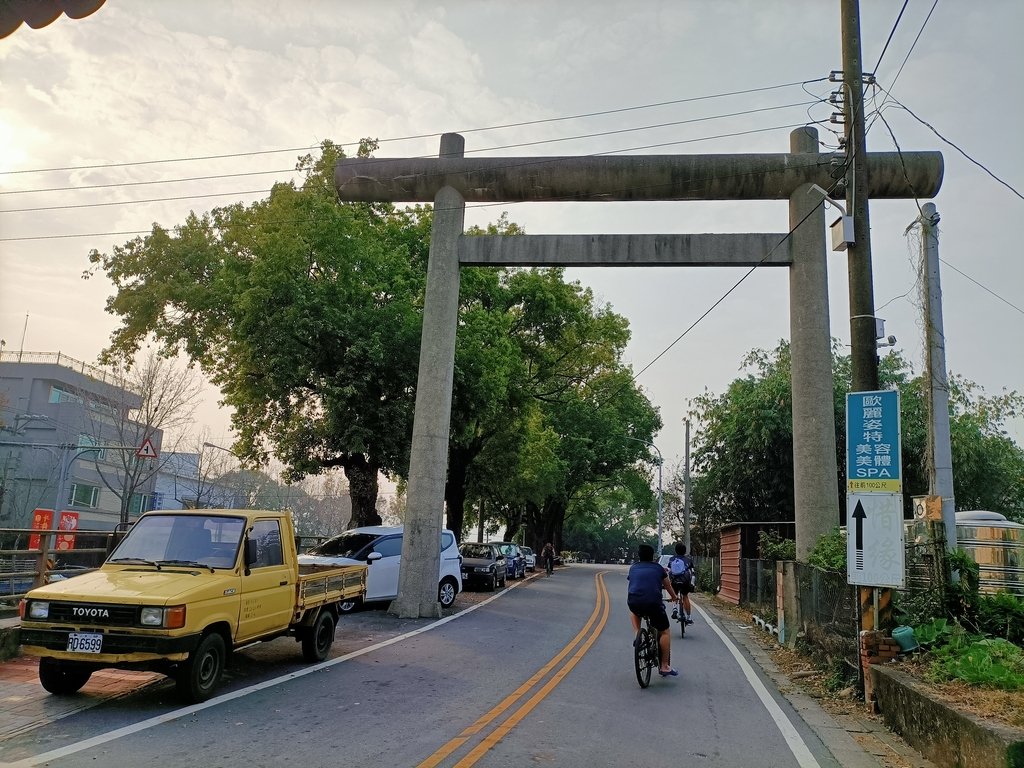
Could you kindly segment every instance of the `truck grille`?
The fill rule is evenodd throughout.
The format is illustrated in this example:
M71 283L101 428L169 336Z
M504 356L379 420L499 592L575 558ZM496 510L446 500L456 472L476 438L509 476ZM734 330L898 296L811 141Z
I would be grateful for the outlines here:
M49 622L79 625L106 626L132 626L136 624L138 608L130 605L51 602L49 610Z

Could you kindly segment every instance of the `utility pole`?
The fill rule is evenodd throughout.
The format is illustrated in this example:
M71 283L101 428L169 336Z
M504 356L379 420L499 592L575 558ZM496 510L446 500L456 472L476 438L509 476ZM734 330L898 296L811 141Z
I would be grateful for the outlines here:
M922 264L921 273L924 284L926 360L925 367L928 377L929 436L927 458L930 496L940 496L947 551L954 551L957 546L949 409L949 389L946 368L938 248L938 225L940 218L934 203L924 203L920 218L922 238Z
M847 249L851 338L851 366L852 392L865 392L878 390L877 326L874 311L868 196L869 184L864 106L859 0L841 0L841 19L844 99L845 151L848 165L846 175L846 201L848 214L853 217L854 241ZM862 586L859 591L861 630L874 630L891 624L891 590Z
M874 313L868 196L869 183L864 106L859 0L841 0L842 48L843 56L844 114L846 133L845 151L848 165L846 176L846 201L848 214L853 217L854 242L847 247L848 263L851 335L852 391L872 391L878 389L877 333Z
M684 543L687 549L687 552L692 558L690 520L691 508L690 492L691 487L690 482L691 478L690 473L690 418L683 419L685 424L684 471Z

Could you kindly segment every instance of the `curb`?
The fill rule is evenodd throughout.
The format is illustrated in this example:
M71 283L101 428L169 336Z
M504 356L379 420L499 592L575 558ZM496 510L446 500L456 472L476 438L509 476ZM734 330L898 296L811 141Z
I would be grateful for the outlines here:
M955 709L949 705L932 697L911 678L899 672L872 664L870 670L877 703L885 723L927 757L943 768L1024 768L1024 730L983 719Z

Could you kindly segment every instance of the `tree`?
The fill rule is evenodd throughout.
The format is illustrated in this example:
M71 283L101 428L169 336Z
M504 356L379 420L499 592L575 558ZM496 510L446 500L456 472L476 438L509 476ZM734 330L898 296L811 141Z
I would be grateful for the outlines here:
M338 204L333 187L333 167L342 150L325 140L320 158L302 157L296 167L306 175L302 185L276 184L267 200L218 208L202 216L191 215L171 232L155 224L150 235L132 240L108 254L90 253L93 269L105 271L117 289L106 308L122 320L106 353L112 357L129 355L152 334L168 354L180 349L203 367L234 410L232 420L238 437L234 450L256 467L273 454L284 464L284 477L290 481L342 466L349 483L355 525L379 523L376 505L378 474L401 475L407 468L421 320L420 310L431 216L428 208L397 211L386 205ZM374 144L364 141L359 154L368 156Z
M109 441L111 434L117 446L124 446L124 450L97 451L93 456L96 470L104 484L120 500L120 523L127 523L132 515L137 516L145 511L141 503L134 503L140 496L137 491L154 478L178 447L184 436L184 430L191 426L201 387L192 371L152 352L130 366L121 366L115 369L113 376L123 384L110 390L112 394L104 399L97 396L94 400L95 407L87 410L92 426L92 438L98 446ZM137 451L148 439L159 452L156 459L139 458Z
M754 350L742 360L748 374L735 380L721 396L708 393L694 399L692 412L697 426L694 439L692 490L696 532L716 532L724 522L760 520L793 520L792 425L788 342L781 342L774 351ZM1024 451L1009 438L1003 424L1024 410L1024 397L1014 391L988 396L984 390L961 376L951 376L951 432L955 494L958 508L988 508L1024 519ZM900 390L905 515L910 517L912 497L928 493L926 454L928 427L925 399L926 377L915 374L905 358L894 351L882 358L879 370L880 387ZM842 523L845 516L845 395L850 387L850 358L833 342L834 397L837 429L837 459L840 472L837 483L836 524Z

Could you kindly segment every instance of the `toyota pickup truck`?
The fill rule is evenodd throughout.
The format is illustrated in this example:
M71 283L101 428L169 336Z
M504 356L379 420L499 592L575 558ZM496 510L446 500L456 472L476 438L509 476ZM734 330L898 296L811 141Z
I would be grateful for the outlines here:
M172 677L181 696L190 703L209 699L220 680L230 651L287 634L301 643L303 656L309 663L325 659L334 640L339 602L361 599L365 594L366 565L299 566L291 517L287 511L203 510L150 512L140 517L98 570L31 590L22 601L20 640L23 652L40 657L39 676L43 688L56 695L78 692L96 669L112 667L155 671Z

